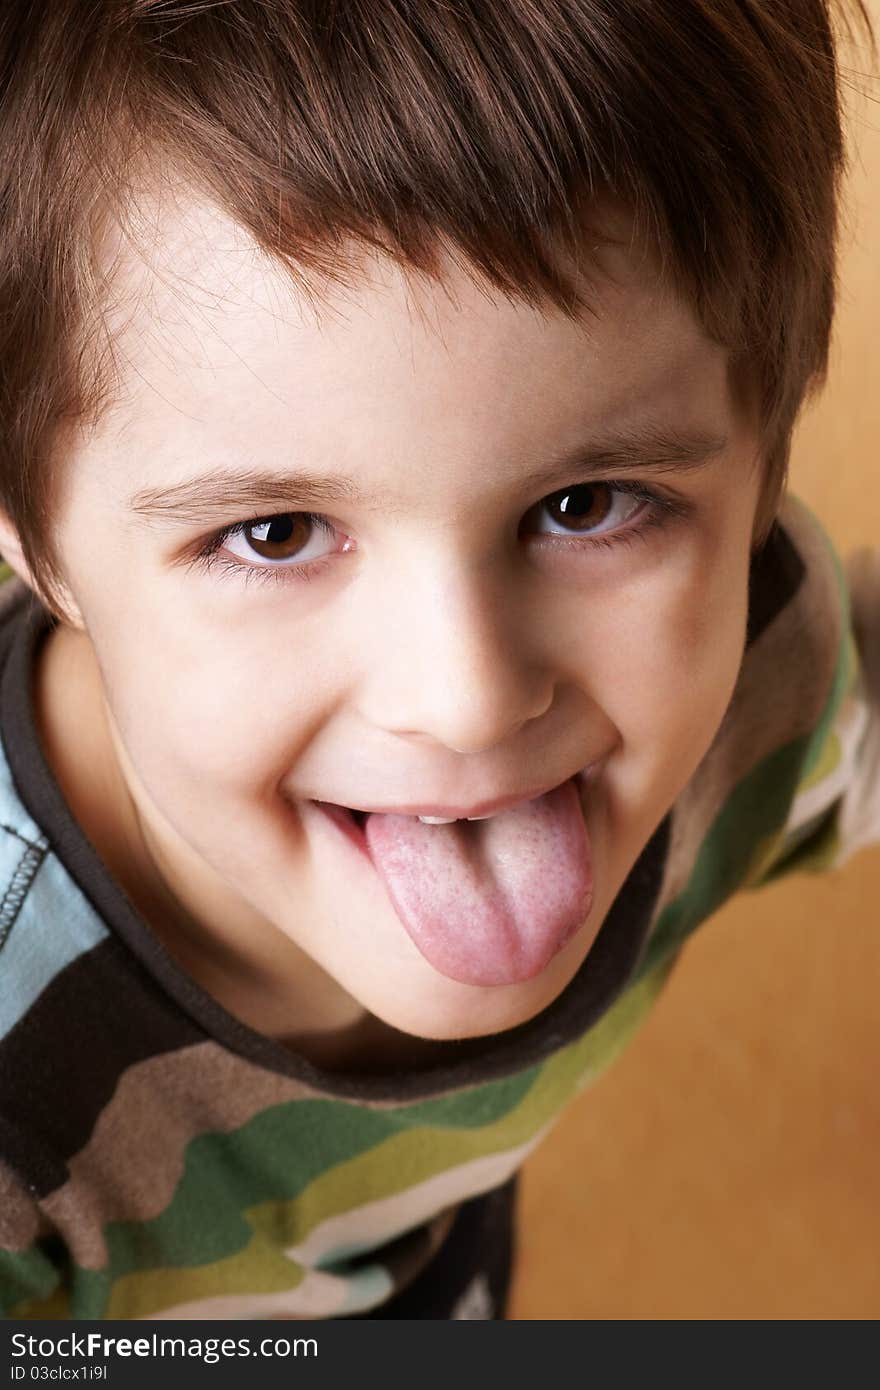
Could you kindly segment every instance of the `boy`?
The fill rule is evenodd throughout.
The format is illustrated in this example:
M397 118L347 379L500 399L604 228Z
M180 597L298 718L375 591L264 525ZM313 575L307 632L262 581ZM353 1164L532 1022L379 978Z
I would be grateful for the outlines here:
M833 39L823 0L633 3L307 4L54 1L39 18L23 0L3 16L3 444L1 550L16 576L2 587L2 900L0 907L0 1298L7 1317L503 1317L515 1172L568 1098L607 1065L648 1011L688 934L732 892L792 868L830 864L878 837L880 559L870 551L852 561L852 630L841 573L817 522L782 492L791 431L804 396L823 374L832 312L836 194L842 159Z

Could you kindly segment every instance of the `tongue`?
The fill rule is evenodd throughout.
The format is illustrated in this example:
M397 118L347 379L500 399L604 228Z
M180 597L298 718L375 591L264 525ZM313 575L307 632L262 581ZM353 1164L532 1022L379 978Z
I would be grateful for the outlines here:
M367 817L365 833L370 855L397 913L415 945L436 970L459 982L477 985L498 985L525 981L540 972L589 915L592 897L591 853L578 788L572 779L540 797L480 822L459 821L441 825L424 825L417 817L372 813Z

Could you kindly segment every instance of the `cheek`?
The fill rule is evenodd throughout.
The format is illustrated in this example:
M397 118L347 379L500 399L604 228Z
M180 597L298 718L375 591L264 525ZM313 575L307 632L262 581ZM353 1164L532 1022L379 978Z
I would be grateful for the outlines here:
M684 785L711 744L731 698L742 659L747 615L748 543L711 544L716 538L707 536L673 554L644 581L620 597L613 629L604 623L600 649L609 656L602 664L601 688L596 696L620 734L619 786L644 798L652 785L669 801Z
M255 637L246 637L235 650L209 641L198 644L175 626L146 624L138 644L104 633L102 667L108 702L127 753L143 785L159 804L175 800L177 810L205 812L205 792L223 798L270 796L312 736L320 715L289 652L274 650Z

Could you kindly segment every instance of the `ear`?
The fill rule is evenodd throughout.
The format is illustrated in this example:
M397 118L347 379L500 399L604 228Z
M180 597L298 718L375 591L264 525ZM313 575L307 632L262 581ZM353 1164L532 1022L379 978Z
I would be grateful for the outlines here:
M4 510L0 509L0 554L2 558L24 583L36 593L39 593L30 569L24 556L17 530Z
M62 587L63 607L44 594L36 582L23 552L18 532L4 509L0 508L0 556L5 562L38 598L41 603L61 621L70 626L81 628L85 626L79 609L66 585Z

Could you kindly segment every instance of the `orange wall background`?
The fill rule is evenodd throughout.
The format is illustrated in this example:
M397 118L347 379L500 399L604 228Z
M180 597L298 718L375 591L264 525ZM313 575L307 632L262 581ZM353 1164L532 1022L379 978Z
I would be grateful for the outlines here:
M520 1239L510 1316L517 1319L875 1319L880 1315L880 849L870 847L834 873L796 878L730 902L690 943L654 1013L622 1059L572 1106L524 1170L520 1202ZM818 512L841 551L880 540L880 84L875 59L850 45L842 55L850 134L850 160L838 314L828 386L801 419L793 453L791 487ZM880 42L880 0L867 4Z

